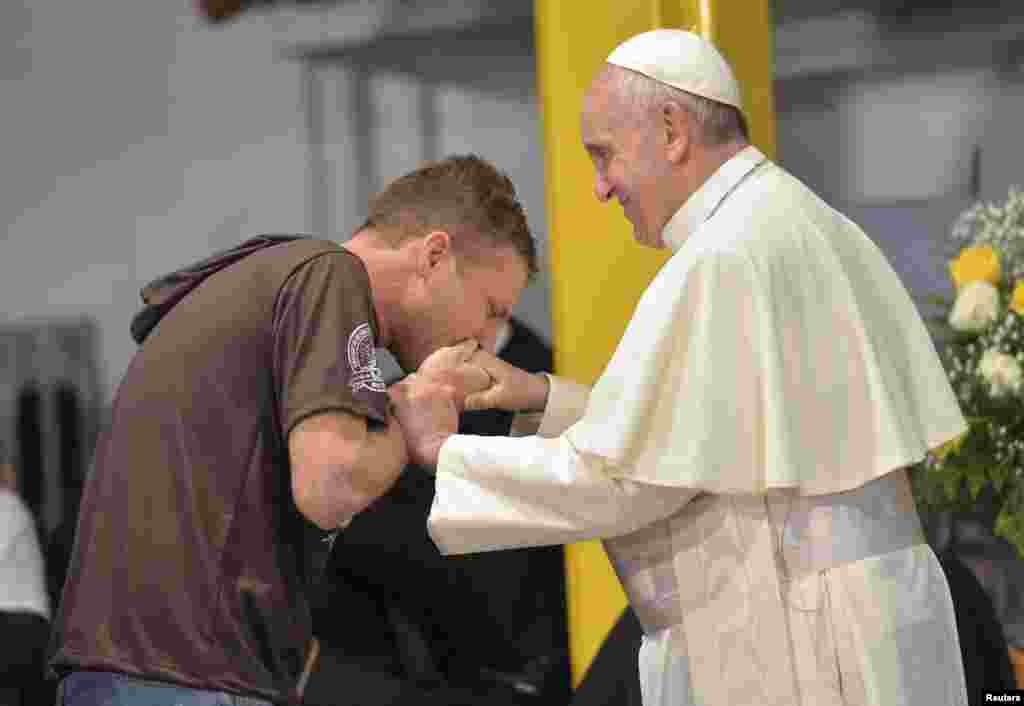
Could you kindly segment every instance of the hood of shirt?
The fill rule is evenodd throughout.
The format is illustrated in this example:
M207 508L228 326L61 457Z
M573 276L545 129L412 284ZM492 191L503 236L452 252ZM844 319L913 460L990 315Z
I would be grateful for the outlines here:
M140 293L144 306L133 318L130 326L132 338L140 345L156 325L175 305L209 276L262 249L308 237L304 235L261 235L249 239L234 247L214 254L193 264L160 277L145 285Z

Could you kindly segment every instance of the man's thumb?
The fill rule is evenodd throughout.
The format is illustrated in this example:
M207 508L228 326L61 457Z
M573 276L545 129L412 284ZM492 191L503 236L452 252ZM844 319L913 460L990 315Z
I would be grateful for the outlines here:
M492 395L491 389L479 392L470 394L465 397L464 406L465 411L477 411L493 408Z

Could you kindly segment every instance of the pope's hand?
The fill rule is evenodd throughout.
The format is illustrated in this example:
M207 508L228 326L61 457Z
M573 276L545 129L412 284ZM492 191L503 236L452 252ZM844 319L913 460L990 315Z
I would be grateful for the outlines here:
M402 429L411 462L432 469L437 465L440 448L448 437L457 431L459 414L456 397L457 393L453 386L437 382L418 373L410 375L390 387L388 392L391 404L391 410Z
M480 347L475 339L468 339L458 344L439 349L429 356L420 366L416 373L421 378L425 378L437 383L450 386L454 391L457 408L461 413L464 401L468 395L486 390L493 384L490 375L480 366L470 362L473 355Z
M549 382L544 374L533 374L512 365L482 348L476 350L468 360L468 364L482 368L491 380L490 386L482 391L470 393L465 400L465 410L477 410L497 408L512 411L541 411L546 407Z

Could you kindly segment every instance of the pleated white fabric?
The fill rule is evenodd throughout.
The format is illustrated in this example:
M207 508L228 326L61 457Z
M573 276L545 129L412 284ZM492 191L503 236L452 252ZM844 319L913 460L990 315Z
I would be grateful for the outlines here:
M926 329L910 297L882 254L861 229L828 206L797 180L749 147L724 165L671 219L664 237L677 250L644 293L614 355L594 387L585 416L567 435L577 450L606 458L615 474L661 485L683 486L715 493L760 493L773 488L797 488L802 494L837 493L922 459L926 451L967 430L960 409Z
M645 706L964 706L967 702L953 607L943 572L922 536L904 468L967 428L926 330L896 274L863 232L750 147L725 164L677 213L664 233L676 251L646 291L608 367L589 394L553 377L547 410L532 424L543 434L519 439L454 435L441 448L428 530L442 553L451 554L601 538L645 631L639 664Z
M606 548L646 630L639 661L645 705L743 706L836 705L879 706L921 704L966 705L966 694L954 613L944 575L932 550L923 542L905 471L896 471L859 489L836 495L799 498L788 492L759 497L702 495L677 514L631 535L605 541ZM673 620L675 624L651 627L652 617Z
M443 555L600 538L646 632L638 660L645 706L885 706L917 704L964 706L967 702L953 607L944 575L931 549L923 541L905 470L897 470L849 492L803 497L792 490L753 495L716 495L611 477L598 458L580 456L563 435L556 438L452 437L443 447L428 530Z
M717 626L709 625L709 632L693 634L683 627L668 628L644 637L638 657L643 706L914 706L920 704L963 706L967 701L952 608L938 561L925 544L828 572L799 588L817 597L807 608L784 603L783 614L791 629L775 636L766 633L766 620L757 621L762 630L757 636L770 651L745 653L716 635ZM733 607L719 617L727 627L749 618L746 609ZM893 587L902 579L910 589L894 594ZM876 595L875 588L889 588L882 596ZM886 613L880 614L879 605L885 605ZM902 608L926 608L904 612Z

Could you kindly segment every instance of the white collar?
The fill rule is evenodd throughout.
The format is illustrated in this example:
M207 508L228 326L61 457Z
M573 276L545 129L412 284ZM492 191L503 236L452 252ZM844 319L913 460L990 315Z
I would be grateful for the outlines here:
M748 146L719 167L696 192L689 197L668 222L662 232L662 241L674 252L678 251L693 232L711 216L725 199L746 176L767 159L755 146Z

